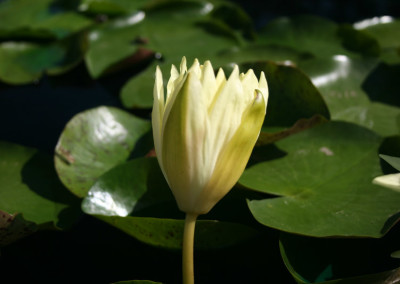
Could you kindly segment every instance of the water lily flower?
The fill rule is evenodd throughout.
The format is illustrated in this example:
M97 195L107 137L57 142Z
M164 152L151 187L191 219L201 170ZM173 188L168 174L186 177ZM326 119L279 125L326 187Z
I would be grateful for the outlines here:
M210 61L206 61L202 66L196 58L191 68L187 69L185 56L181 62L179 72L174 65L171 70L171 75L167 85L167 91L165 97L162 75L160 70L157 66L154 90L154 102L152 116L152 120L155 149L160 166L180 209L186 213L199 214L206 214L233 187L243 172L259 134L265 116L268 97L268 88L264 73L261 73L259 81L251 69L245 74L240 74L237 65L227 80L221 68L216 77Z
M265 116L268 97L268 89L267 82L263 73L258 81L253 71L249 70L246 74L240 74L236 65L227 80L221 68L215 76L212 64L208 60L201 66L196 58L191 68L187 69L185 56L182 58L179 72L174 65L171 70L171 75L167 85L167 93L164 97L164 86L161 71L157 66L154 90L154 102L152 114L152 121L155 150L160 166L177 202L179 209L186 213L183 241L183 284L194 284L193 261L193 249L195 225L197 216L209 212L220 199L227 194L237 181L244 170L257 139Z

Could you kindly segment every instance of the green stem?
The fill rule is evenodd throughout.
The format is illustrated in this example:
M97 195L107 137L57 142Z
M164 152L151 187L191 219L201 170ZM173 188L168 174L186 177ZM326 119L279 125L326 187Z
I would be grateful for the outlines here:
M194 284L194 271L193 258L194 238L195 226L198 215L196 214L187 213L186 216L185 221L183 241L183 256L182 260L183 280L183 284Z

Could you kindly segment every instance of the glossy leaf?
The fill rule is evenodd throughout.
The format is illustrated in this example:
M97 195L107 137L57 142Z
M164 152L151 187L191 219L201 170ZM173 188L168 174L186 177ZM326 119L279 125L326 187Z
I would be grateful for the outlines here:
M0 184L2 184L2 189L0 192L0 209L11 215L18 213L24 216L17 215L15 220L17 226L24 218L28 223L32 222L38 225L50 224L61 228L70 226L80 214L79 205L79 201L62 186L58 179L53 167L51 156L41 153L34 149L6 142L0 142L0 155L2 158L0 164ZM27 229L30 230L31 225L27 224Z
M266 117L264 123L265 126L291 126L300 119L305 118L310 118L315 115L319 114L329 119L330 115L326 105L318 90L316 89L307 76L298 69L291 66L282 65L266 61L267 62L250 63L240 65L240 70L244 70L253 69L256 75L263 71L267 79L270 94L280 94L269 98Z
M318 57L327 57L335 55L339 55L357 56L357 53L349 50L343 46L343 41L346 42L346 39L339 32L339 26L335 22L316 16L297 16L293 17L281 17L269 22L260 32L259 37L259 42L266 44L275 44L292 48L304 53L310 53ZM361 43L361 48L361 49L370 48L369 41ZM356 38L352 36L351 40L356 40ZM358 45L357 48L352 49L360 49Z
M381 140L375 133L355 125L341 122L330 122L299 133L277 142L276 146L282 154L280 158L256 164L245 170L239 182L247 188L279 196L278 197L247 201L253 215L261 224L284 231L311 236L350 236L381 237L398 221L400 197L398 193L375 186L371 182L373 178L382 174L379 163L378 150Z
M372 72L377 66L378 61L375 59L355 59L342 55L336 55L332 57L321 59L312 59L300 62L299 66L311 79L314 85L318 88L327 104L333 120L341 120L355 123L371 129L384 136L389 136L397 134L399 130L396 119L400 113L400 108L398 107L378 102L371 102L368 93L371 93L374 88L376 94L382 96L386 94L383 88L392 88L394 93L396 87L385 87L389 83L381 84L378 92L378 82L390 82L382 76L373 80L368 86L365 85Z
M127 112L111 107L99 107L81 113L72 118L66 126L60 137L56 147L55 164L57 172L61 180L64 184L71 192L80 197L84 197L89 189L97 178L105 172L116 165L125 161L138 144L139 139L150 129L150 122L135 117Z
M76 32L89 26L93 23L91 20L81 15L71 11L67 12L55 13L52 9L53 1L49 0L37 0L33 6L29 0L15 0L0 2L0 17L2 20L0 23L0 38L13 39L59 39Z
M139 240L153 246L171 249L181 249L184 222L182 213L178 211L177 206L158 165L155 158L142 158L133 160L115 167L100 177L92 187L83 201L82 206L84 211L116 227ZM198 220L196 227L196 247L200 249L227 247L249 239L256 235L257 231L247 226L235 223L204 220ZM177 218L182 218L181 220L165 218Z
M91 14L100 14L104 15L115 16L127 14L138 10L144 6L148 1L146 0L137 0L133 1L127 0L82 0L78 8L79 11Z
M400 55L398 49L400 46L400 20L394 18L389 16L383 16L381 17L376 17L360 21L354 24L355 28L368 34L372 37L376 39L380 45L381 49L381 58L387 63L392 64L396 64L400 63Z

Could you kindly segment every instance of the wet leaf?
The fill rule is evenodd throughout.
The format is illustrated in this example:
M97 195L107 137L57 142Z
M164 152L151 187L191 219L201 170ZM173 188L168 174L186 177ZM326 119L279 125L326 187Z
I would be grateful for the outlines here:
M89 189L97 178L116 165L127 160L138 144L139 139L150 129L150 123L119 109L111 107L99 107L81 113L72 118L66 126L60 137L56 147L55 164L57 172L61 180L64 184L71 192L80 197L84 197Z

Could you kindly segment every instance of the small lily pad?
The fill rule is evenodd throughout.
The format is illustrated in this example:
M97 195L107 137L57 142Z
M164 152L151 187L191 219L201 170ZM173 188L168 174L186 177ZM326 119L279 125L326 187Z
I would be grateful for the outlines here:
M136 117L122 110L112 107L100 107L88 110L78 114L69 121L62 133L56 146L55 165L58 174L61 180L64 184L71 192L80 197L84 197L96 179L109 169L120 163L126 161L131 154L141 137L150 130L150 122Z

